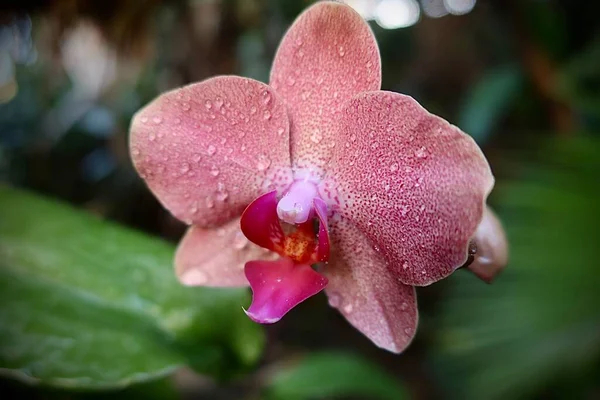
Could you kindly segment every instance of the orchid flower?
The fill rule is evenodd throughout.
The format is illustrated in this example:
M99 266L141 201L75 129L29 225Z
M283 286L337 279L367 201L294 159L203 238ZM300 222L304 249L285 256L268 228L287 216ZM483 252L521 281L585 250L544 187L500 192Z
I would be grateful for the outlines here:
M175 254L176 273L183 284L210 286L251 286L254 300L246 312L255 322L273 323L305 299L325 289L330 305L338 309L350 323L381 348L400 353L414 337L418 319L415 286L425 286L446 277L474 256L480 272L496 258L505 263L506 242L496 218L490 224L485 204L494 182L488 163L475 142L456 127L431 114L409 96L381 90L381 65L377 43L367 23L349 6L335 2L319 2L300 15L282 39L272 67L269 85L238 76L219 76L163 94L136 114L131 127L130 148L135 167L160 202L177 218L190 225ZM485 257L473 252L473 241L485 243ZM486 221L485 229L477 228Z

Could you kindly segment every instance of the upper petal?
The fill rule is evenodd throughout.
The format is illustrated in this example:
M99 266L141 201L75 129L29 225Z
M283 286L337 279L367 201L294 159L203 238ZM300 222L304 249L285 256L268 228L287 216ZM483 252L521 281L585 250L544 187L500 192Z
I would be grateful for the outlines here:
M219 228L205 229L195 226L190 227L182 239L176 251L175 260L176 275L183 284L191 286L212 286L216 287L247 286L248 282L244 274L244 264L251 260L266 259L273 259L277 255L257 246L249 241L240 230L240 221L238 217Z
M284 104L267 85L250 79L232 76L226 76L211 79L163 94L136 114L131 126L130 148L135 167L162 204L176 217L186 222L204 226L219 225L240 214L244 207L263 192L265 182L273 181L290 169L289 142L289 120Z
M271 71L270 83L288 104L292 122L290 135L293 163L300 167L322 168L331 156L334 139L334 123L344 104L353 96L363 91L378 90L381 84L381 67L378 47L370 27L357 12L345 4L325 1L320 2L309 8L297 18L284 37L278 49Z
M388 269L380 254L374 251L371 242L348 221L339 220L332 223L331 232L334 252L331 263L324 269L324 275L330 280L326 290L330 305L337 308L350 323L381 348L398 353L402 351L408 346L415 334L418 322L418 315L415 291L414 287L403 284L397 280L394 273Z
M335 152L328 175L331 185L338 188L341 214L354 222L372 243L403 283L410 285L427 285L447 276L466 262L468 244L482 218L485 200L493 186L493 178L488 164L480 149L471 138L444 120L429 113L410 97L390 92L378 91L360 94L349 103L339 127Z

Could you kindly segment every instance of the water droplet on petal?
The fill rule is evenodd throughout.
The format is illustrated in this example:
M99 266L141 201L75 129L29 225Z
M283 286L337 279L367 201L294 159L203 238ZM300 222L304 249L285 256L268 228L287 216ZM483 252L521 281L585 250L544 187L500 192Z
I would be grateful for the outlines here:
M196 163L200 162L202 157L201 154L197 153L194 153L192 156L192 158L193 162L197 162Z
M409 336L412 334L412 330L409 328L405 328L404 331L405 334Z
M329 305L336 308L340 306L342 299L339 293L335 292L331 292L333 293L328 293L328 301Z
M408 303L404 302L403 302L400 307L400 309L404 311L408 309Z
M132 149L132 155L136 156L140 155L140 150L138 148L134 147Z
M209 145L207 149L207 154L210 156L214 155L216 152L216 147L213 145Z
M350 137L351 142L353 142L353 144L356 140L357 139L355 134L352 134Z
M390 171L392 172L396 172L399 168L398 164L396 163L395 163L390 166Z
M353 304L351 303L347 303L347 304L343 306L343 311L346 313L350 314L353 310Z
M141 117L141 122L145 124L146 123L148 123L148 118L144 116L145 117Z
M233 245L235 249L241 250L248 246L248 240L241 232L237 232L233 240Z
M228 192L223 190L223 191L218 192L216 195L216 199L221 202L225 201L228 198L229 194Z
M185 162L181 164L179 171L183 174L187 173L190 169L190 165L187 163Z
M345 54L345 50L343 46L339 46L338 51L338 52L340 56L340 57L344 57Z
M270 159L267 155L263 154L262 154L258 156L257 169L260 171L264 171L269 168L271 164L271 160Z
M294 86L295 84L295 79L291 76L289 76L286 81L289 86Z
M154 141L156 138L156 136L154 132L150 132L148 136L148 137L150 141Z
M246 145L244 144L242 144L240 148L240 149L243 153L246 149Z
M214 206L214 201L211 197L207 197L205 201L206 203L206 207L209 208L213 208Z
M280 137L285 131L286 130L282 127L281 127L277 129L277 133Z
M316 80L317 85L321 85L322 84L324 79L322 78L324 77L319 76Z
M264 120L270 120L271 118L271 112L269 110L265 110L263 116Z
M197 269L192 269L188 271L190 272L185 273L182 278L183 280L184 281L194 285L200 285L204 284L208 282L208 277L205 272L201 271Z
M402 267L405 271L406 270L409 268L409 265L407 261L404 261L402 265Z
M415 156L418 158L426 158L427 156L426 148L427 147L423 146L421 147L415 151Z
M267 91L263 91L262 94L263 104L265 104L266 105L270 103L272 98L271 99L271 94Z
M210 174L215 177L219 175L220 171L219 171L218 167L213 165L210 170Z
M183 102L181 106L184 111L189 111L191 108L190 104L186 102Z
M250 109L250 114L254 115L255 113L256 115L257 110L258 109L254 106L253 105Z
M214 104L216 108L221 108L223 105L223 99L221 97L217 97L215 100Z
M320 131L318 130L314 130L311 136L311 141L315 143L316 144L320 143L322 139L322 135Z
M153 118L153 123L157 125L161 124L163 120L162 117L161 117L158 116Z

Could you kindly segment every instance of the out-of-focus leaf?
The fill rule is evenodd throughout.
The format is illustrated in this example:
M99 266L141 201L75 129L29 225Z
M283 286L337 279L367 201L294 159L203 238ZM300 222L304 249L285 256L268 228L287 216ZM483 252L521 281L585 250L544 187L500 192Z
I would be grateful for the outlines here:
M522 76L521 71L516 67L512 66L508 66L489 71L476 83L469 94L462 108L459 118L459 125L461 129L471 135L479 144L483 144L492 132L496 123L505 115L510 111L510 106L520 91L522 82Z
M16 190L0 186L0 338L0 365L4 373L17 378L49 385L85 388L118 387L163 376L187 363L200 372L220 378L233 374L255 362L260 355L264 339L260 327L248 320L240 308L248 303L247 291L234 289L184 288L176 281L172 269L173 246L163 242L98 219L69 207Z
M329 399L352 396L352 398L401 400L409 398L405 389L400 382L387 374L371 362L350 354L340 353L316 353L308 356L289 368L282 370L275 376L268 389L268 398L275 400Z
M557 142L536 152L520 170L524 174L521 180L500 184L498 189L499 213L507 229L511 252L508 269L490 286L480 283L470 275L458 273L451 277L449 295L440 303L443 311L437 331L440 335L441 349L436 350L435 365L441 367L441 375L457 398L490 399L521 398L541 388L547 388L561 378L585 374L585 369L600 356L600 275L598 271L598 227L600 223L600 189L598 178L600 174L600 141L589 139L578 139L570 142Z

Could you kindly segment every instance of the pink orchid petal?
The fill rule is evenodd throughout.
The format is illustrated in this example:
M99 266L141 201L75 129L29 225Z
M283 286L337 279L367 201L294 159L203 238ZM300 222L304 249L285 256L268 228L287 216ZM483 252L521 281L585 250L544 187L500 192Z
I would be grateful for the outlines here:
M401 352L408 346L415 334L418 322L418 315L415 290L412 286L404 285L396 279L395 273L387 268L384 260L373 248L369 240L347 221L340 220L332 223L331 234L334 249L339 249L332 257L332 262L323 270L329 281L326 291L329 298L329 304L339 310L351 324L381 348L397 353Z
M297 264L286 258L282 258L276 261L251 261L246 264L245 273L253 292L252 304L246 312L249 317L256 322L263 323L273 323L278 321L289 311L298 304L321 291L327 284L327 279L315 271L308 264Z
M252 242L266 249L275 251L281 248L284 238L284 233L281 227L277 213L277 191L272 191L261 196L254 200L246 209L243 213L240 222L241 230L246 237Z
M282 41L276 54L271 72L270 83L285 100L292 115L292 123L290 137L294 164L300 167L323 167L331 157L332 146L336 144L334 134L334 127L345 102L360 92L379 89L381 84L381 65L378 47L370 27L357 12L345 4L327 1L317 3L301 14L287 32Z
M496 276L504 269L508 261L508 245L505 233L501 223L492 210L486 206L484 211L483 218L477 229L473 238L476 244L477 250L473 262L468 267L473 273L486 282L491 283Z
M284 171L289 170L290 163L289 146L289 120L284 104L267 85L250 79L232 76L224 76L210 79L175 90L162 95L136 114L131 126L130 147L135 167L155 195L170 212L182 221L206 227L219 225L240 214L247 204L264 192L263 184L283 178Z
M341 197L340 211L343 216L351 220L367 237L405 285L428 285L449 275L466 262L468 244L482 218L485 200L492 188L494 180L485 157L472 139L457 128L440 118L429 113L410 97L390 92L379 91L360 94L348 103L337 135L337 142L328 177L336 185Z
M264 259L273 259L276 255L249 242L239 229L239 219L235 219L219 228L213 229L204 229L197 226L190 227L178 246L175 257L175 263L176 273L179 279L184 285L193 286L208 286L219 287L244 286L248 285L244 272L245 263L251 260Z
M315 198L313 201L314 208L319 221L318 241L317 254L317 260L321 262L327 262L329 258L330 252L330 243L328 231L327 210L327 206L325 202L319 198Z

